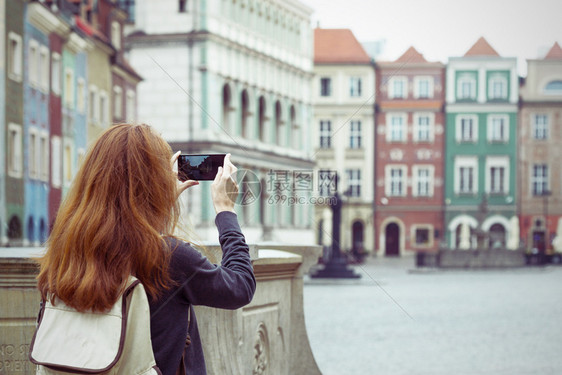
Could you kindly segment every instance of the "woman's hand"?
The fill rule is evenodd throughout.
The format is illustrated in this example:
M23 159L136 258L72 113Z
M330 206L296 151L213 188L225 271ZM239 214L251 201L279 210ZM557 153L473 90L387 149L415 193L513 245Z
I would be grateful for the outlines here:
M238 170L230 161L231 154L230 153L225 156L223 167L219 167L217 174L211 185L211 193L214 206L216 213L227 211L235 212L234 209L235 201L239 191L237 183L231 176Z
M178 197L188 188L199 184L199 182L194 180L189 180L189 179L183 182L178 179L177 182L177 197ZM172 156L171 161L171 162L172 169L175 173L177 177L178 172L177 167L177 160L179 157L182 151L178 151Z

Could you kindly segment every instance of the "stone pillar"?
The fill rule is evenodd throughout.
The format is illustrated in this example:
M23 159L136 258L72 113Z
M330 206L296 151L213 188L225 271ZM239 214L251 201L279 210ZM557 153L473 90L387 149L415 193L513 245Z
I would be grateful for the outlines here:
M11 249L0 249L0 375L22 375L35 374L35 366L28 361L29 346L35 329L37 316L39 311L40 296L36 288L36 280L37 266L32 260L22 257L15 251Z

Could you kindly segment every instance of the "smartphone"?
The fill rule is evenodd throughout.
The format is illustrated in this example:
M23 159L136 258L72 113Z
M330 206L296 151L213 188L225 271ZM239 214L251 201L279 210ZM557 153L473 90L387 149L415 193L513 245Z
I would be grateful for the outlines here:
M224 159L227 154L181 154L178 159L178 179L181 181L186 181L187 179L194 180L214 180L220 166L223 166Z

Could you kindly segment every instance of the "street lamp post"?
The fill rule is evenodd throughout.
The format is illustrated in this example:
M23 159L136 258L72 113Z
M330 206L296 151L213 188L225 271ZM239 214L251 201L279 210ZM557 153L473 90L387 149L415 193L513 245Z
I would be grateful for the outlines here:
M329 260L325 263L324 267L311 275L312 278L359 278L362 276L355 273L353 269L348 268L348 263L346 257L342 255L340 243L341 223L342 200L339 195L336 188L336 190L332 198L332 238L331 255ZM336 186L337 188L337 173L336 175Z

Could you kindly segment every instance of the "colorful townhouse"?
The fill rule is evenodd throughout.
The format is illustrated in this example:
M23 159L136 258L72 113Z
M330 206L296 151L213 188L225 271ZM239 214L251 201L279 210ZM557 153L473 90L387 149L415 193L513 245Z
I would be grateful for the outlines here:
M6 230L7 226L6 213L6 196L5 192L6 188L6 159L7 155L6 150L6 136L7 134L5 122L6 98L6 90L5 92L6 80L6 26L5 22L6 18L6 0L0 0L0 246L4 246L8 241Z
M429 62L412 46L394 62L376 62L376 73L377 91L376 98L375 167L374 226L377 252L382 255L391 256L399 256L409 251L436 252L443 237L444 159L445 123L444 111L445 91L445 66L439 62Z
M520 236L528 252L550 253L562 250L562 177L560 166L562 155L562 49L556 42L543 59L527 60L528 72L520 90L519 135L518 143L519 195Z
M75 0L43 1L2 1L0 3L0 35L2 42L0 72L0 114L2 118L0 132L0 246L38 246L46 239L61 201L79 165L89 142L110 125L111 121L134 117L136 102L136 85L141 78L129 65L122 54L122 26L115 27L115 21L123 22L128 16L111 1L87 2ZM113 95L120 90L112 90L113 86L122 88L123 95Z
M372 60L349 29L327 29L315 28L314 33L314 71L315 75L312 86L312 97L314 105L313 132L316 164L314 176L317 180L317 195L328 199L319 201L315 207L315 229L318 244L329 246L332 242L332 212L330 199L337 189L342 202L340 249L354 253L373 252L374 246L372 204L373 206L374 136L375 72ZM337 187L335 183L336 173L338 177Z
M518 78L515 58L501 57L484 38L480 38L462 57L451 57L447 66L446 81L445 210L445 233L447 245L451 248L469 249L478 247L501 248L518 246L517 201L517 147Z
M22 0L6 1L5 14L6 54L5 87L5 100L6 106L4 122L6 138L6 154L5 197L6 223L3 228L9 243L22 246L24 238L24 222L25 218L24 195L24 126L23 109L24 51L24 14L26 2Z
M25 189L24 193L25 199L24 211L25 225L25 237L24 244L37 246L46 240L48 231L49 166L49 138L50 130L49 126L50 56L49 27L44 25L43 19L46 11L38 2L27 5L25 13L24 54L25 68L23 74L24 96L24 125L23 132L24 154L24 175Z

